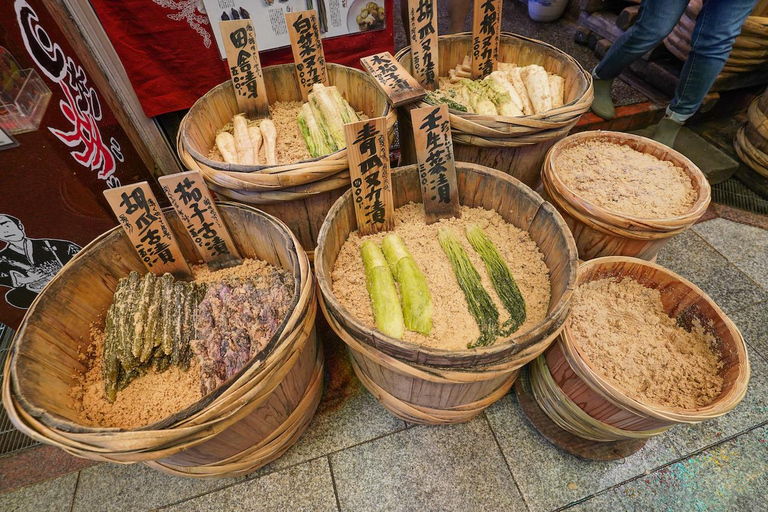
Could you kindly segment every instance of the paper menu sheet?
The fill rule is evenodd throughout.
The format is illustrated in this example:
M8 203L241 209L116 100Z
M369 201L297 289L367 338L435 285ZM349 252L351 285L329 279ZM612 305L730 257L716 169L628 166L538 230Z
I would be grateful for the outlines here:
M260 51L268 50L291 45L285 21L285 13L313 9L317 11L320 25L322 38L327 38L374 30L384 30L386 21L380 19L378 8L385 9L385 0L202 0L211 23L222 60L226 57L218 24L221 20L249 17L254 27L258 47ZM356 21L372 1L377 7L375 14L371 12L362 26Z

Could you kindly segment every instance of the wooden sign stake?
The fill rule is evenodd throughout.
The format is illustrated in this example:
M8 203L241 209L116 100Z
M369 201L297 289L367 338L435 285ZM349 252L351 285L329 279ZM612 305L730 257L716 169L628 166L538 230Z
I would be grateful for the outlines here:
M425 97L427 92L402 66L388 51L360 59L361 63L374 80L377 86L387 97L390 104L394 107L400 106L418 101Z
M497 69L502 17L502 0L474 0L473 20L472 75L474 79L483 78Z
M411 46L414 78L427 90L436 90L438 86L437 74L438 52L438 42L437 19L436 0L408 0L408 16L410 28Z
M103 191L104 195L138 254L149 271L157 275L161 275L167 272L179 276L190 276L191 271L167 222L147 181Z
M346 124L344 130L348 154L350 175L359 235L364 235L391 230L394 225L394 210L389 163L389 149L385 116L372 119Z
M325 60L316 12L315 10L289 12L285 14L285 18L291 44L294 61L296 65L296 72L304 101L307 101L309 92L311 92L313 84L318 83L329 85Z
M253 25L249 19L223 21L219 23L233 85L235 92L239 111L253 118L264 118L270 116L268 99L258 52Z
M422 188L422 198L425 210L425 223L431 224L443 218L460 217L457 182L448 109L445 105L411 109L411 116L418 164L419 178Z
M159 183L172 204L194 244L199 254L206 263L239 262L240 256L217 207L201 175L197 170L159 177Z

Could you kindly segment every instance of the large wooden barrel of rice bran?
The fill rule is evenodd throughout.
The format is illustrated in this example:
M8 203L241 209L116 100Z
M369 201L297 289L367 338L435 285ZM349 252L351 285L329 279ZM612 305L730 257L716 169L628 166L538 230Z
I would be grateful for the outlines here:
M450 120L455 159L489 167L507 173L533 188L539 185L541 166L547 151L555 142L568 134L583 113L589 110L593 99L593 88L591 75L575 59L559 49L544 42L509 33L501 33L498 60L523 66L537 64L565 79L565 105L540 114L516 117L469 114L450 110ZM472 37L470 33L438 36L438 75L444 77L471 52ZM409 108L400 108L398 113L401 150L404 164L416 164L416 157ZM407 71L412 72L412 54L409 46L397 53L396 58ZM424 107L429 105L422 101L413 106Z
M216 133L239 113L231 80L213 88L195 103L180 124L177 140L177 151L182 162L189 170L200 170L212 190L228 199L255 205L283 221L296 235L311 259L322 222L331 206L349 185L347 152L345 148L326 156L288 164L251 166L231 164L209 158L209 151L213 147ZM393 134L396 115L370 77L362 71L337 64L328 63L327 68L330 85L335 85L353 108L371 118L386 116L389 135ZM301 91L293 63L266 67L263 70L267 96L271 102L302 101Z
M544 198L551 202L563 216L574 237L581 260L587 260L603 256L629 256L651 261L669 239L689 228L705 213L711 198L711 188L706 178L696 165L680 153L662 144L644 137L619 132L599 131L588 131L571 135L555 144L548 152L541 172ZM690 177L693 188L697 195L695 202L685 214L664 219L645 219L611 211L591 203L570 190L558 175L558 158L565 149L587 141L603 141L628 146L637 151L651 155L663 161L668 161L681 168Z
M314 322L316 311L315 288L307 255L287 227L272 216L242 204L220 203L219 208L241 256L260 259L293 273L297 291L292 310L265 350L214 392L165 420L137 429L99 428L82 424L68 393L77 373L86 371L79 354L87 342L92 324L102 325L118 281L134 270L142 274L147 272L121 227L110 230L89 244L55 276L31 306L14 339L13 349L6 362L2 400L14 425L22 432L40 442L57 446L72 454L89 459L124 463L143 462L164 472L191 477L216 478L247 474L280 456L306 430L321 397L323 357L315 335ZM169 209L165 214L187 261L197 261L196 253L177 215Z
M367 389L394 415L407 421L423 424L443 424L467 421L501 398L511 387L521 368L544 351L559 333L565 320L576 279L577 255L575 246L564 222L555 209L529 188L516 179L497 171L472 164L456 162L459 200L462 205L497 211L506 221L528 232L543 253L551 284L551 298L547 315L544 320L530 330L499 340L492 346L454 351L425 347L393 338L361 323L334 297L331 274L342 245L357 227L351 192L345 193L333 206L321 230L315 262L321 307L332 328L348 346L355 372ZM392 184L395 207L421 202L421 190L416 166L409 166L392 171Z
M686 409L646 403L632 398L609 378L597 371L572 334L567 322L556 342L531 365L531 385L535 399L544 412L560 427L577 436L595 441L612 441L647 438L659 434L677 424L691 424L719 417L732 410L745 396L750 375L750 366L744 340L737 327L705 293L693 284L663 267L636 258L616 257L603 257L583 263L579 268L579 284L605 278L630 276L644 286L660 290L664 311L684 326L690 326L693 319L698 319L705 329L719 340L720 359L724 363L720 373L724 382L721 394L709 405L692 409Z

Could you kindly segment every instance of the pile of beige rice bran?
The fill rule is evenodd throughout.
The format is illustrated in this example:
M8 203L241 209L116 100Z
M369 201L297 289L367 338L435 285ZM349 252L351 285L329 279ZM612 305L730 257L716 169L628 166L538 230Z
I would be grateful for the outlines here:
M449 227L453 230L481 277L483 284L499 310L501 323L509 318L494 289L481 258L465 238L465 225L473 223L479 225L494 243L510 269L526 303L527 319L515 334L520 334L532 328L546 317L550 301L549 273L542 254L528 233L504 221L498 213L480 208L461 207L461 219L447 219L425 226L423 205L411 203L395 210L395 233L401 236L411 254L426 278L433 303L433 327L429 336L406 330L403 340L424 346L450 350L462 350L479 337L480 331L468 307L451 265L438 241L438 228ZM333 294L355 317L370 327L375 326L360 250L363 240L373 240L379 245L385 233L360 237L355 230L342 247L332 272Z
M593 204L611 211L639 218L656 219L678 216L687 213L698 198L690 178L683 169L670 162L660 160L652 155L639 152L626 145L596 140L586 141L563 150L555 163L556 173L574 194Z
M692 331L687 331L664 312L659 290L648 288L628 276L619 281L617 278L605 278L580 285L574 295L567 326L574 339L582 349L595 371L615 384L631 397L641 402L685 409L692 409L710 404L722 393L723 379L719 373L723 366L719 359L718 340L704 329L699 321L694 319Z

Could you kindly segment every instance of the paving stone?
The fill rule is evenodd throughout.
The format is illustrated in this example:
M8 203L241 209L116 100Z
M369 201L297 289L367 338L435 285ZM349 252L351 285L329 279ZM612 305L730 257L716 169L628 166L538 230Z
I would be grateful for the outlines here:
M756 425L768 421L768 362L756 353L750 357L751 375L746 396L734 409L722 417L696 424L679 426L669 432L671 442L677 447L681 454L685 454L694 452L752 428Z
M768 301L767 301L742 310L731 316L732 319L740 330L746 341L749 346L749 351L750 355L761 354L763 358L768 359Z
M628 458L610 462L584 461L561 450L550 443L534 429L528 420L515 397L508 395L487 410L486 414L494 431L525 502L531 510L551 510L582 499L677 459L680 455L665 434L649 440L645 447Z
M263 474L340 450L406 428L405 423L391 415L367 390L360 382L354 374L345 345L338 337L323 329L321 336L325 349L326 360L324 394L315 416L306 431L295 445L280 458L262 469L258 474Z
M693 229L704 239L764 289L768 291L768 231L755 227L720 218L698 224Z
M608 511L613 512L625 512L626 508L622 505L617 491L613 489L575 504L566 508L570 512L584 512L597 511L604 512Z
M662 249L658 258L659 264L681 275L703 289L728 315L739 310L768 299L768 294L751 279L734 266L721 254L714 249L693 230L687 230L671 239Z
M766 510L765 491L768 486L768 445L766 441L768 430L764 427L718 446L707 450L691 458L662 469L648 476L623 485L617 489L617 495L626 509L635 511L658 510Z
M0 510L9 512L18 511L52 512L57 511L68 512L71 507L77 481L77 472L71 474L5 494L0 494Z
M151 509L167 505L219 489L245 478L234 479L206 480L176 477L158 472L142 464L123 465L113 464L100 464L100 465L81 471L73 511L134 511Z
M330 455L331 465L342 510L390 511L407 510L526 510L523 502L485 419L481 416L467 423L448 426L419 426Z
M262 477L253 479L176 505L163 510L183 512L207 512L215 510L282 511L337 511L332 478L327 458L323 457L309 462Z

